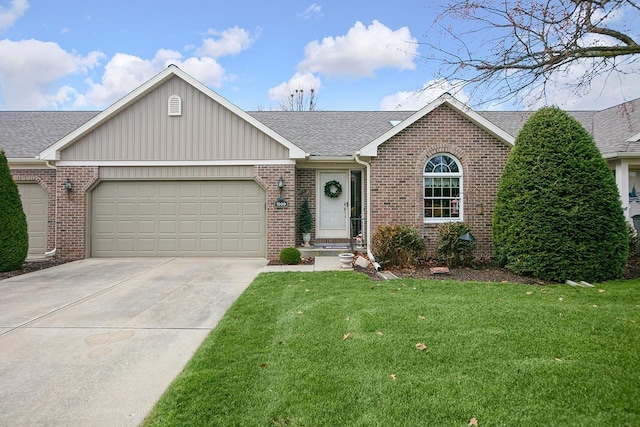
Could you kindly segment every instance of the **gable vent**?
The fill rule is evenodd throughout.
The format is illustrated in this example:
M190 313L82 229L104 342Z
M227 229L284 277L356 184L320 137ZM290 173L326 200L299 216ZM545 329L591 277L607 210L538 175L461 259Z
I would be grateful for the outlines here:
M182 105L181 98L177 95L173 95L169 97L168 102L168 115L171 116L181 116L182 114Z

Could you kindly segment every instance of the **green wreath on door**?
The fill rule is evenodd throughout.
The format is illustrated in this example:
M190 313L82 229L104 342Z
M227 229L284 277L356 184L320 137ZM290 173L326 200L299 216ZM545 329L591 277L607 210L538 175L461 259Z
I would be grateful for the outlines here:
M339 198L342 193L342 186L339 182L335 180L327 181L324 187L324 195L330 198Z

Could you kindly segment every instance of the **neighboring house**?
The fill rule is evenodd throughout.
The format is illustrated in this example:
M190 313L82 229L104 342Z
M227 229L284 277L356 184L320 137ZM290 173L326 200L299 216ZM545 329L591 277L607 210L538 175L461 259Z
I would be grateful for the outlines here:
M14 179L18 183L29 224L30 254L54 254L66 258L137 256L233 256L277 258L281 248L302 243L296 225L300 203L308 197L314 218L313 243L322 244L346 242L356 233L368 240L379 225L387 223L409 224L419 229L433 252L438 223L463 220L469 223L477 240L477 255L491 256L491 223L497 185L515 137L532 112L476 112L446 93L418 112L377 111L373 112L245 112L176 67L171 66L102 112L0 112L0 147L5 150ZM591 132L615 174L629 221L640 209L640 113L640 99L607 110L571 113Z

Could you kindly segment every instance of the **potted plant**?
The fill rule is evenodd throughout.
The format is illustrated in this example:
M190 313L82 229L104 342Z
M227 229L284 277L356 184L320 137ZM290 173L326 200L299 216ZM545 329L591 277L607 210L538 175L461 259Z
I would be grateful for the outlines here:
M308 200L309 199L305 198L301 206L299 220L299 227L302 234L304 245L306 247L310 246L309 241L310 243L311 232L313 224L313 220Z

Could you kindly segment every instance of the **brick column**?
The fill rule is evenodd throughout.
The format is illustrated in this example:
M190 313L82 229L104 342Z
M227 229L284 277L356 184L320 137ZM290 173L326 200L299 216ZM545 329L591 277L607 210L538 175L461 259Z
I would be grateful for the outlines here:
M88 197L88 190L99 178L98 167L58 167L55 188L58 207L57 230L57 255L62 258L75 260L84 259L87 255L86 251L87 211L87 206L90 201ZM73 188L71 192L66 192L65 185L68 178Z
M296 240L296 182L295 165L260 165L254 167L254 174L256 181L266 190L266 205L267 251L266 258L271 259L278 259L280 251L284 248L295 246ZM284 187L282 191L282 197L287 201L288 206L284 208L276 208L275 203L281 192L276 183L282 176L284 183Z

